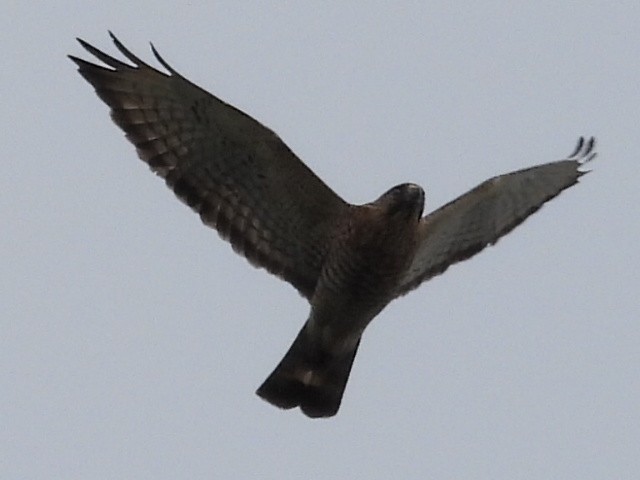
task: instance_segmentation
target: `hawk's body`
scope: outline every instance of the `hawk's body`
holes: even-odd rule
[[[406,184],[396,187],[371,204],[351,207],[338,225],[312,298],[310,316],[290,349],[274,372],[258,390],[258,394],[280,407],[287,408],[298,406],[309,416],[324,416],[336,414],[362,333],[371,320],[397,295],[397,287],[414,257],[417,246],[417,230],[424,205],[424,191],[416,185]]]
[[[390,301],[495,242],[563,190],[576,183],[582,172],[577,168],[593,157],[593,139],[586,143],[582,140],[569,158],[493,178],[423,218],[424,192],[418,185],[405,184],[395,187],[372,203],[357,206],[346,203],[305,166],[274,133],[250,117],[189,82],[169,66],[153,49],[155,56],[171,75],[166,75],[142,62],[113,37],[116,46],[134,65],[124,64],[80,40],[83,47],[111,68],[105,68],[71,56],[81,72],[111,109],[112,117],[136,147],[139,155],[202,219],[256,266],[263,267],[292,284],[311,303],[310,315],[286,356],[258,390],[258,395],[283,409],[299,406],[309,417],[330,416],[337,412],[362,333],[368,324]]]

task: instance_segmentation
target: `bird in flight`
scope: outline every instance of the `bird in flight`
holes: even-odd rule
[[[130,52],[112,33],[113,43],[129,63],[118,60],[78,38],[79,43],[104,66],[71,56],[79,71],[110,109],[112,118],[154,173],[162,177],[173,192],[249,262],[289,282],[311,304],[309,316],[285,356],[256,392],[261,398],[282,409],[298,407],[309,417],[330,417],[337,413],[364,329],[387,304],[447,269],[451,265],[471,257],[515,228],[545,203],[576,183],[585,172],[579,168],[595,157],[595,140],[580,138],[572,155],[560,160],[493,177],[463,195],[423,217],[425,195],[422,187],[408,182],[394,187],[370,203],[356,206],[345,201],[310,170],[274,132],[246,114],[200,88],[175,71],[150,45],[154,55],[167,73],[154,68]]]

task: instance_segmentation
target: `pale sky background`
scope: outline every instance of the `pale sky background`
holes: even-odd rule
[[[390,479],[640,479],[640,96],[640,2],[426,2],[402,3],[134,2],[105,2],[5,2],[0,22],[2,46],[0,130],[5,147],[0,178],[0,462],[1,479]],[[65,55],[89,57],[73,39],[78,36],[113,54],[109,28],[135,53],[154,64],[148,43],[152,41],[167,61],[187,77],[271,127],[322,178],[347,200],[363,204],[400,182],[413,181],[426,188],[428,212],[493,175],[562,158],[572,150],[579,135],[597,136],[599,155],[591,173],[499,243],[389,306],[366,330],[338,416],[312,421],[297,411],[279,411],[253,394],[284,354],[308,314],[308,304],[287,284],[249,265],[153,176],[109,118],[107,110]]]

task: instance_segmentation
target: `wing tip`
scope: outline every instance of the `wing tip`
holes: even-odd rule
[[[173,75],[180,76],[180,74],[168,64],[168,63],[159,53],[152,42],[150,42],[150,46],[153,54],[158,61],[167,71]]]
[[[598,155],[596,148],[597,143],[596,139],[593,135],[586,140],[584,136],[580,136],[576,146],[570,155],[565,159],[571,161],[576,162],[577,176],[576,181],[580,177],[592,171],[589,169],[585,170],[581,168],[595,159]]]
[[[589,162],[597,156],[597,152],[595,151],[596,143],[596,138],[592,135],[587,141],[584,136],[580,136],[578,140],[577,144],[575,148],[572,152],[567,158],[569,160],[573,160],[577,161],[581,164]]]
[[[142,60],[128,49],[111,30],[107,31],[113,43],[121,54],[134,64],[134,66],[129,65],[120,61],[115,58],[108,55],[87,42],[80,37],[76,37],[76,41],[78,41],[82,47],[99,60],[114,69],[139,68],[156,70],[148,64]],[[172,75],[181,76],[159,53],[151,41],[150,43],[151,49],[153,54],[160,64]],[[67,55],[73,62],[80,66],[90,63],[73,55]]]

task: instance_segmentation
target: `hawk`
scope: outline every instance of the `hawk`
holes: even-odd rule
[[[573,153],[564,159],[493,177],[449,203],[423,217],[425,194],[420,186],[409,183],[397,185],[372,202],[361,205],[348,204],[309,169],[275,133],[246,114],[200,88],[175,71],[151,45],[152,52],[167,74],[138,59],[111,33],[114,44],[129,63],[118,60],[78,38],[79,43],[105,66],[71,56],[79,71],[110,109],[112,118],[136,149],[139,157],[195,212],[239,253],[254,264],[290,283],[311,304],[308,318],[282,360],[256,392],[267,402],[284,409],[299,407],[308,417],[329,417],[337,414],[362,334],[370,322],[387,304],[447,269],[451,265],[471,257],[515,228],[544,204],[574,184],[585,172],[580,167],[595,157],[595,139],[580,139]]]

